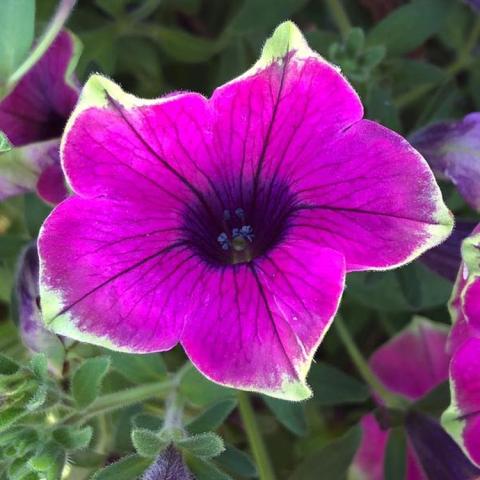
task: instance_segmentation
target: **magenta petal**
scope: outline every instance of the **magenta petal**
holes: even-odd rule
[[[193,290],[191,297],[204,294],[203,302],[199,297],[195,315],[186,323],[181,342],[192,361],[206,376],[217,382],[241,389],[260,391],[283,398],[298,399],[310,395],[305,380],[314,352],[332,322],[344,285],[344,259],[339,253],[304,241],[301,245],[303,256],[296,255],[297,244],[284,244],[259,261],[218,272],[214,271],[206,272],[202,280],[202,289]]]
[[[61,136],[67,119],[74,107],[78,97],[78,91],[70,78],[72,62],[77,54],[75,40],[69,32],[62,31],[40,60],[32,67],[7,96],[0,103],[0,128],[8,137],[14,146],[20,146]]]
[[[299,223],[310,237],[345,253],[348,270],[383,269],[403,264],[444,239],[451,231],[452,217],[443,205],[440,191],[426,162],[402,137],[376,123],[363,120],[337,136],[323,148],[311,165],[309,175],[299,180],[299,188],[305,203],[311,204],[311,210],[304,213]]]
[[[68,194],[68,192],[65,185],[63,172],[59,161],[46,167],[41,173],[37,183],[37,189],[38,195],[48,203],[57,204],[66,198]]]
[[[370,358],[370,366],[386,387],[393,392],[403,395],[410,399],[414,400],[419,398],[448,378],[448,371],[449,357],[446,351],[446,345],[448,334],[447,328],[423,318],[417,317],[410,326],[405,329],[377,350]]]
[[[480,338],[471,338],[463,343],[454,354],[450,367],[450,374],[452,398],[452,402],[449,408],[442,417],[442,423],[447,430],[457,441],[476,464],[480,465],[480,424]]]
[[[49,217],[43,227],[39,239],[40,258],[50,260],[41,262],[41,298],[45,324],[59,333],[80,340],[104,345],[117,350],[144,352],[171,349],[178,341],[183,325],[185,307],[193,281],[199,279],[198,260],[175,240],[176,227],[165,212],[159,211],[153,205],[135,206],[127,202],[115,202],[104,199],[84,199],[75,196],[61,203]]]

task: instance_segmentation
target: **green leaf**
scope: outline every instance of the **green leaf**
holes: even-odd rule
[[[39,472],[46,473],[46,479],[57,479],[56,474],[62,472],[65,462],[65,453],[58,445],[53,442],[48,442],[38,453],[29,460],[29,465],[34,471]]]
[[[414,404],[412,408],[419,411],[430,414],[431,416],[438,417],[447,409],[450,403],[450,388],[449,383],[447,380],[432,390]]]
[[[398,110],[393,100],[391,91],[373,82],[368,85],[368,91],[366,101],[366,106],[368,118],[376,121],[396,131],[401,131],[401,123]]]
[[[235,399],[227,399],[213,405],[200,415],[194,419],[187,425],[187,429],[191,434],[195,434],[215,430],[220,427],[236,406],[237,403]]]
[[[142,429],[146,429],[152,431],[158,431],[162,428],[163,422],[162,418],[147,414],[143,413],[138,413],[131,419],[131,423],[133,427]]]
[[[326,57],[332,44],[340,42],[340,36],[336,33],[331,31],[323,30],[313,30],[309,32],[305,32],[305,37],[307,41],[311,48],[319,53],[323,56]]]
[[[191,63],[200,63],[209,59],[214,55],[220,52],[226,45],[225,39],[221,38],[217,40],[213,40],[190,34],[184,30],[156,25],[152,25],[149,30],[150,36],[166,54],[174,59],[178,62]]]
[[[0,432],[2,432],[11,426],[17,421],[28,413],[22,408],[9,408],[0,412]]]
[[[28,402],[25,407],[27,411],[31,412],[41,407],[45,402],[47,398],[48,390],[48,385],[44,383],[38,385],[34,393]]]
[[[356,379],[346,374],[340,370],[323,362],[319,362],[312,365],[308,378],[308,382],[313,391],[313,401],[322,406],[331,406],[352,403],[361,403],[367,400],[370,396],[370,392],[367,386]]]
[[[386,450],[384,461],[384,480],[404,480],[406,471],[407,460],[406,451],[406,433],[402,426],[390,430]]]
[[[167,373],[165,364],[160,353],[148,354],[132,354],[120,352],[109,352],[112,363],[112,367],[129,380],[134,383],[146,383],[163,379]]]
[[[155,457],[166,445],[166,443],[160,439],[158,435],[147,429],[133,429],[131,435],[132,443],[136,450],[138,454],[144,457]]]
[[[243,477],[250,478],[254,478],[258,476],[258,473],[255,465],[249,455],[229,444],[225,444],[225,451],[223,452],[215,459],[216,463],[228,472]]]
[[[320,450],[309,455],[300,465],[295,471],[290,480],[317,480],[320,478],[340,480],[345,478],[361,440],[362,432],[360,426],[356,425],[341,437],[337,439]]]
[[[53,431],[52,436],[55,441],[61,445],[67,450],[74,450],[83,449],[87,447],[90,443],[93,434],[93,430],[91,426],[87,426],[83,428],[77,428],[69,426],[60,427]]]
[[[92,477],[92,480],[130,480],[135,479],[145,471],[153,460],[151,460],[134,454],[127,456],[99,471]]]
[[[3,0],[0,7],[0,83],[11,75],[27,56],[34,39],[35,7],[35,0]]]
[[[17,373],[20,368],[20,367],[16,362],[5,356],[1,354],[0,355],[0,376],[9,376],[14,374]]]
[[[37,353],[33,355],[30,361],[30,367],[33,373],[38,380],[48,380],[48,361],[46,355],[43,353]]]
[[[204,458],[212,458],[221,454],[225,449],[223,441],[219,436],[212,432],[208,432],[207,433],[197,434],[175,442],[178,446],[183,448],[193,455]]]
[[[287,20],[297,11],[301,9],[307,2],[307,0],[265,0],[261,1],[255,0],[244,0],[240,9],[228,27],[228,32],[243,35],[260,30],[267,32],[282,21]]]
[[[83,362],[73,375],[71,389],[76,405],[82,410],[94,402],[100,392],[102,381],[108,371],[110,364],[110,359],[104,355],[103,357],[89,358]]]
[[[13,148],[7,136],[1,130],[0,132],[0,154],[10,151]]]
[[[389,55],[402,55],[410,52],[423,44],[429,38],[436,33],[439,32],[448,16],[449,10],[449,4],[448,0],[415,0],[392,11],[388,16],[374,26],[369,32],[367,38],[368,45],[384,45],[387,49]]]
[[[293,433],[299,436],[305,436],[307,429],[307,425],[305,415],[304,404],[291,402],[266,396],[262,396],[263,399],[266,404],[273,413],[280,423]]]
[[[188,456],[187,460],[187,464],[190,469],[195,476],[195,480],[233,480],[230,476],[223,472],[218,469],[215,465],[210,462],[194,456]]]
[[[235,396],[235,390],[221,386],[212,382],[205,377],[192,366],[183,376],[180,385],[180,393],[193,403],[197,405],[203,406],[222,399],[226,399]]]

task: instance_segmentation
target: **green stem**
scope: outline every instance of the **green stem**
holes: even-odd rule
[[[343,4],[343,0],[325,0],[328,9],[341,35],[344,40],[346,39],[352,27],[348,16],[344,8]]]
[[[239,408],[242,420],[248,439],[251,450],[256,462],[260,480],[275,480],[275,476],[266,447],[256,421],[255,416],[248,394],[245,392],[238,392],[238,396]]]
[[[158,396],[164,396],[169,393],[176,386],[176,382],[168,380],[166,381],[149,383],[98,397],[93,404],[82,412],[65,419],[69,423],[74,423],[79,422],[84,423],[90,419],[98,415],[107,413],[133,405]]]
[[[471,52],[477,43],[480,36],[480,17],[477,18],[463,49],[459,53],[456,60],[446,68],[447,76],[442,84],[446,83],[454,77],[460,72],[466,68],[468,68],[472,61]],[[406,107],[415,102],[427,93],[438,86],[437,82],[431,84],[421,85],[398,97],[395,102],[398,108],[401,109]]]
[[[387,407],[392,407],[396,408],[404,406],[405,402],[402,399],[388,391],[380,381],[370,367],[355,343],[354,340],[340,315],[337,315],[333,323],[334,323],[338,335],[359,373],[365,381],[371,388],[382,400]]]

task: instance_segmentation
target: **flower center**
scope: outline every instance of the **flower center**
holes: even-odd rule
[[[295,197],[290,192],[286,185],[276,180],[266,185],[262,185],[253,193],[254,188],[248,188],[235,194],[227,191],[223,194],[219,191],[211,192],[193,205],[188,206],[184,214],[184,224],[183,228],[185,241],[195,253],[211,264],[220,265],[234,265],[250,262],[266,253],[285,237],[295,208]]]

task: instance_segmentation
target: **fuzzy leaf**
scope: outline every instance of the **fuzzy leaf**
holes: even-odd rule
[[[15,362],[9,358],[1,354],[0,355],[0,376],[7,376],[15,374],[20,368],[20,366]]]
[[[110,366],[110,358],[103,356],[105,357],[88,358],[90,359],[85,360],[75,372],[72,379],[72,394],[77,405],[81,409],[85,408],[94,402],[98,395],[99,395],[102,382]]]
[[[34,355],[30,361],[30,367],[35,376],[40,380],[46,380],[48,377],[48,363],[47,356],[42,353],[38,353]]]
[[[165,442],[160,439],[158,435],[147,429],[133,429],[131,436],[132,442],[138,454],[144,457],[155,457],[160,451],[160,450],[166,446]]]
[[[130,480],[138,478],[148,467],[152,460],[134,454],[127,456],[95,473],[91,480]]]
[[[223,441],[219,436],[211,432],[208,432],[185,438],[176,442],[177,445],[185,449],[190,453],[195,456],[206,458],[212,458],[221,454],[225,449]]]
[[[55,441],[61,445],[67,450],[76,450],[86,448],[90,443],[93,434],[93,430],[91,426],[87,426],[79,429],[74,427],[66,426],[57,428],[53,433],[52,436]]]

